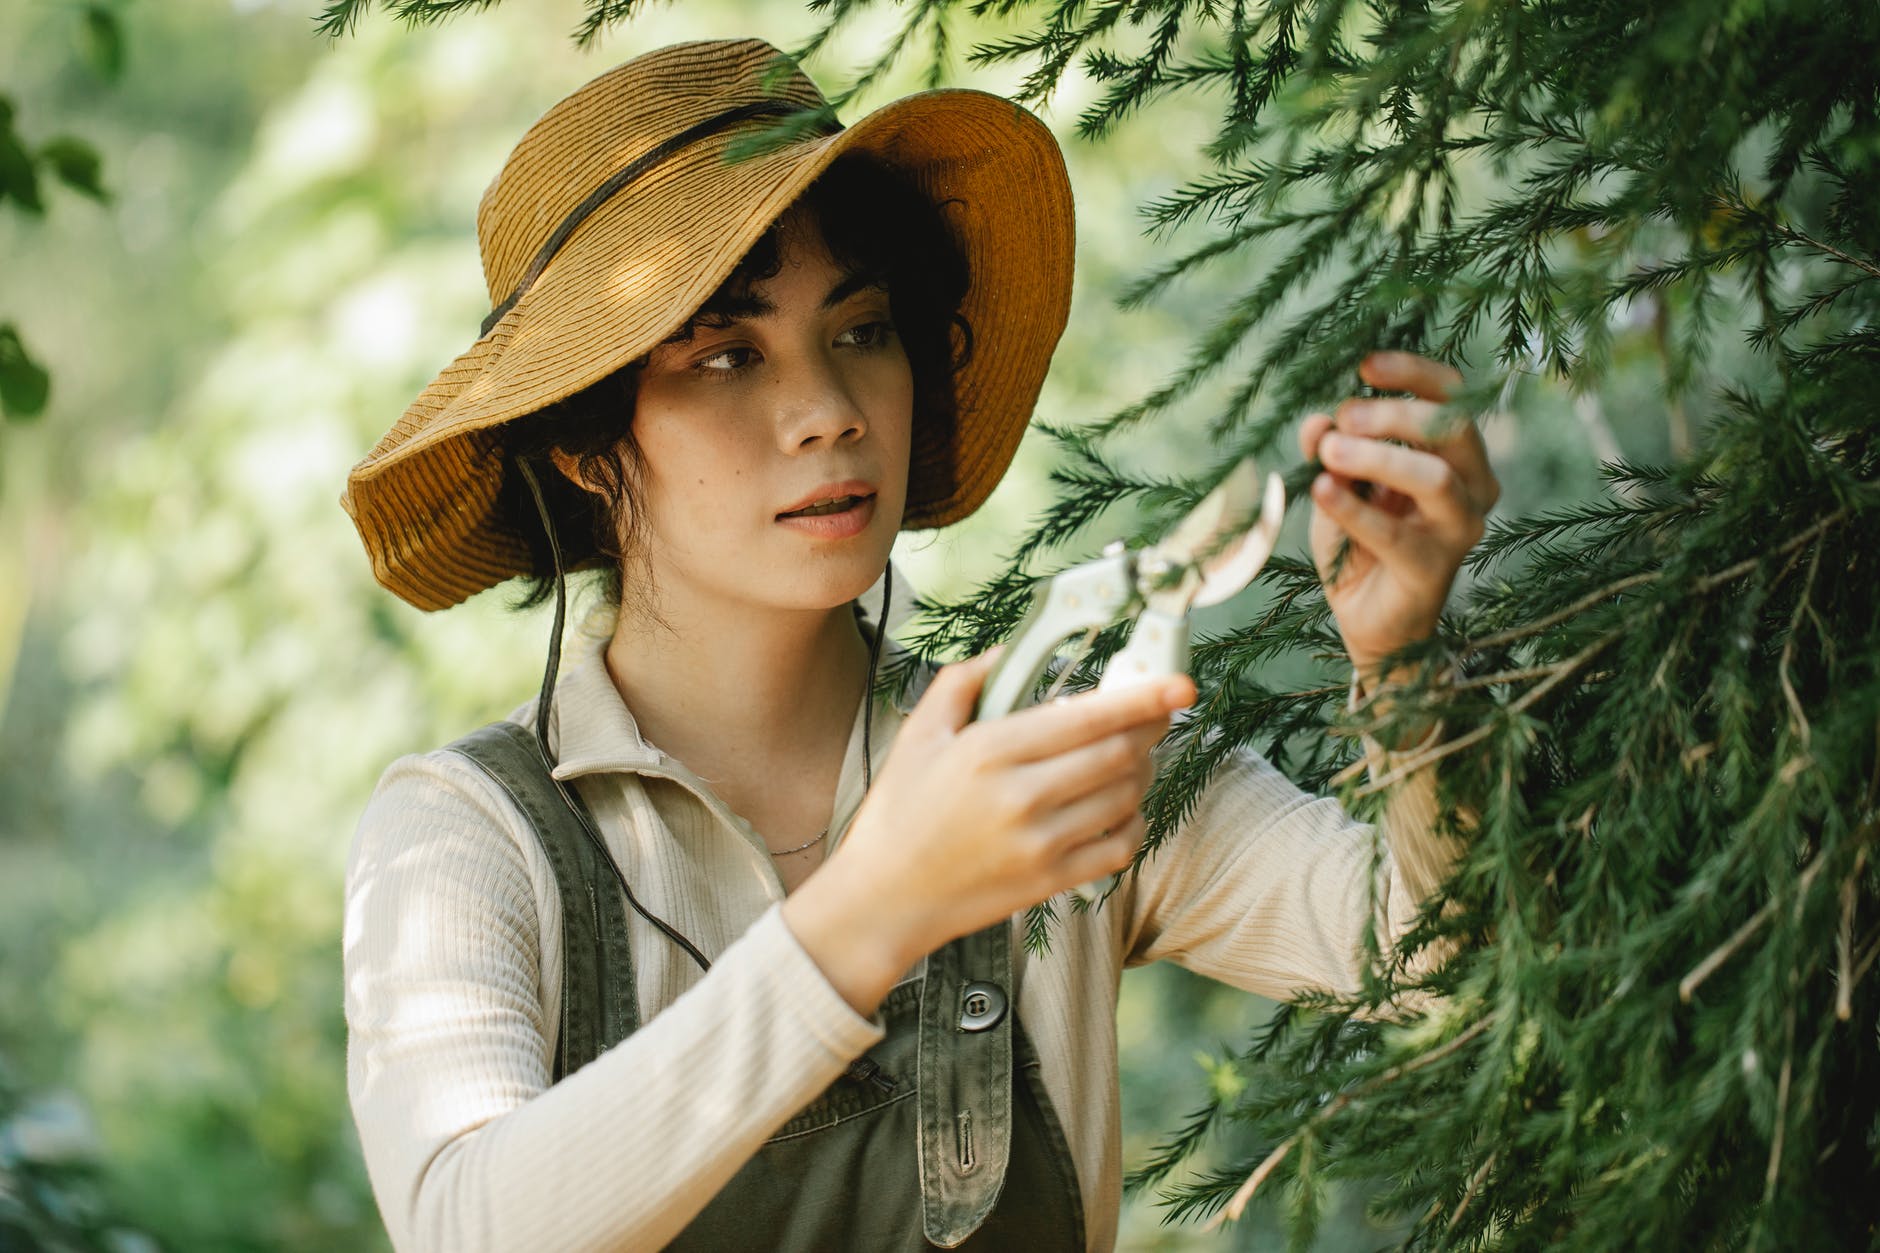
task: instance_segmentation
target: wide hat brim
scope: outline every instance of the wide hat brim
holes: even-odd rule
[[[939,527],[965,517],[986,500],[1016,451],[1068,315],[1074,246],[1072,200],[1060,149],[1043,122],[1006,99],[968,89],[921,92],[886,105],[833,135],[814,135],[758,155],[728,160],[728,149],[766,128],[763,119],[706,138],[652,167],[582,220],[523,294],[472,347],[441,371],[350,475],[342,503],[355,522],[381,584],[421,610],[445,608],[532,568],[528,545],[495,507],[502,476],[502,427],[576,393],[642,356],[685,323],[779,215],[838,157],[862,152],[898,169],[939,207],[963,253],[971,280],[960,311],[972,329],[972,352],[953,380],[956,419],[950,438],[914,436],[904,528]],[[518,256],[494,255],[486,239],[485,261],[495,303],[505,289],[495,276],[518,271]],[[648,57],[605,74],[556,107],[564,112],[613,76],[631,72]],[[580,131],[564,116],[559,132],[578,144]],[[512,203],[530,203],[526,188],[504,188]],[[536,242],[548,236],[551,220],[533,231]],[[550,159],[534,169],[579,165]]]

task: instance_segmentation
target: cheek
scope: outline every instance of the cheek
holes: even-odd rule
[[[905,473],[910,457],[913,417],[914,389],[911,373],[902,357],[898,369],[885,371],[871,408],[871,432],[878,442],[884,462],[882,467],[899,493],[905,494]]]
[[[643,464],[641,503],[652,533],[651,542],[688,548],[685,538],[703,536],[734,525],[739,513],[726,503],[744,498],[753,486],[748,470],[752,459],[735,434],[738,424],[711,420],[685,407],[666,407],[655,401],[636,411],[633,428]]]

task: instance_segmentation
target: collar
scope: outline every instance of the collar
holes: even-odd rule
[[[604,664],[605,651],[611,636],[612,614],[596,613],[568,635],[550,723],[550,739],[558,763],[553,772],[555,779],[567,780],[598,773],[617,772],[666,776],[690,775],[682,765],[644,738]],[[904,666],[914,666],[913,678],[900,696],[879,698],[874,719],[876,768],[899,719],[909,713],[935,672],[933,664],[916,662],[909,651],[890,637],[883,642],[880,664],[883,673],[892,673]],[[863,711],[858,705],[853,739],[859,742]],[[860,620],[865,635],[872,635],[872,623]],[[533,701],[520,715],[533,719]]]

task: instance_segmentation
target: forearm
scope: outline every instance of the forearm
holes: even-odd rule
[[[1231,755],[1207,785],[1187,822],[1134,878],[1119,903],[1130,912],[1125,949],[1132,964],[1166,957],[1215,979],[1280,999],[1308,989],[1344,993],[1362,983],[1365,929],[1374,925],[1386,949],[1395,944],[1412,923],[1421,904],[1452,870],[1460,846],[1444,833],[1431,770],[1418,771],[1388,797],[1377,828],[1356,821],[1332,798],[1306,795],[1256,754],[1245,750]],[[1378,857],[1380,839],[1389,855]]]
[[[707,977],[626,1040],[562,1083],[543,1089],[542,1051],[521,1024],[449,1037],[427,1028],[424,1005],[356,1007],[357,1018],[382,1024],[354,1031],[353,1103],[376,1193],[396,1246],[403,1250],[593,1249],[661,1246],[681,1230],[770,1135],[879,1038],[879,1028],[850,1013],[774,913],[766,916],[720,957]]]
[[[1395,942],[1425,902],[1449,875],[1464,851],[1461,843],[1446,827],[1437,789],[1437,763],[1426,756],[1446,737],[1443,721],[1428,715],[1413,716],[1386,733],[1378,724],[1394,715],[1402,694],[1421,678],[1416,667],[1399,667],[1387,673],[1375,665],[1354,669],[1349,705],[1354,712],[1368,703],[1368,728],[1362,739],[1368,781],[1373,785],[1387,780],[1387,794],[1378,825],[1391,853],[1384,922],[1388,940]]]

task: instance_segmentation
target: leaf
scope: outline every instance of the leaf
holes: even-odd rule
[[[105,81],[115,83],[121,79],[125,62],[125,46],[121,21],[113,10],[99,3],[85,6],[81,19],[80,38],[82,53],[95,72]]]
[[[31,155],[21,142],[12,126],[13,110],[10,99],[0,96],[0,204],[11,198],[24,210],[36,216],[43,213],[43,203],[40,197],[36,165]]]
[[[67,136],[61,136],[48,141],[39,149],[39,157],[61,181],[74,190],[100,202],[107,202],[110,196],[100,180],[101,164],[98,153],[86,142]]]
[[[50,388],[50,377],[47,371],[29,356],[23,342],[12,323],[0,324],[0,410],[10,420],[23,420],[38,416],[46,405]]]

